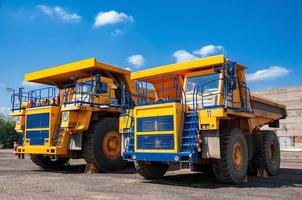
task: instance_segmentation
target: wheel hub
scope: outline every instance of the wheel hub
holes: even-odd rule
[[[103,151],[105,155],[108,159],[112,159],[112,160],[116,159],[120,156],[121,152],[121,138],[119,133],[115,131],[109,131],[105,136],[103,140],[102,147],[103,147]]]
[[[233,164],[236,170],[240,170],[242,166],[244,158],[243,157],[243,150],[241,145],[238,141],[234,144],[233,149]]]

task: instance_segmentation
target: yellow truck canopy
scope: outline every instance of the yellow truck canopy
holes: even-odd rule
[[[141,80],[154,78],[158,76],[162,76],[167,74],[171,75],[175,74],[179,74],[184,75],[184,74],[198,70],[209,68],[212,68],[213,66],[220,65],[229,60],[224,57],[224,55],[216,55],[218,56],[213,56],[184,62],[167,65],[162,66],[134,72],[131,73],[131,79],[136,80]],[[246,68],[238,63],[237,63],[237,66]]]
[[[172,74],[184,74],[191,71],[202,68],[210,67],[214,65],[218,65],[224,63],[225,59],[223,55],[220,55],[216,56],[198,59],[191,61],[184,62],[167,65],[162,66],[153,68],[131,73],[131,79],[138,80],[153,78],[157,76],[161,76],[167,74],[171,75]]]
[[[29,73],[25,74],[24,79],[25,81],[43,84],[54,85],[58,87],[62,87],[66,84],[73,82],[72,77],[78,78],[87,77],[93,74],[100,74],[105,72],[109,72],[113,74],[118,74],[123,75],[125,79],[129,79],[131,72],[127,70],[97,61],[94,57],[70,63],[49,68]]]

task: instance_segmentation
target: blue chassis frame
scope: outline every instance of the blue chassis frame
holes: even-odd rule
[[[135,160],[142,161],[146,161],[165,162],[187,162],[192,163],[197,161],[201,158],[197,156],[193,156],[194,154],[188,152],[170,153],[160,152],[162,153],[152,153],[132,152],[123,152],[123,159],[131,161],[137,161]],[[177,158],[177,159],[174,158],[178,157]],[[189,155],[191,154],[192,156]]]

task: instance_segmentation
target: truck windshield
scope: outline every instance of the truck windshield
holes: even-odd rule
[[[219,77],[219,73],[213,73],[215,74],[210,74],[206,75],[189,77],[186,80],[186,88],[185,88],[187,103],[190,106],[198,105],[198,107],[214,106],[217,102],[217,97],[219,92],[218,89]],[[193,98],[194,94],[194,90],[195,88],[199,91],[195,90],[197,96]],[[194,103],[194,98],[198,98],[195,101]],[[199,87],[197,89],[196,86],[197,86]]]
[[[218,92],[218,87],[219,73],[215,73],[215,74],[206,75],[189,77],[186,82],[186,87],[185,91],[188,93],[193,92],[194,88],[197,86],[199,86],[199,91],[203,93],[213,93]]]
[[[85,82],[77,83],[76,88],[76,93],[79,94],[88,94],[92,92],[93,83],[92,81],[89,81]]]

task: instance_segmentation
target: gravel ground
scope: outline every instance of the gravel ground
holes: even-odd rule
[[[83,173],[85,166],[83,160],[72,160],[71,165],[60,171],[43,171],[32,163],[28,157],[24,160],[19,160],[11,154],[11,150],[0,150],[0,199],[63,199],[121,199],[125,200],[130,199],[153,199],[151,200],[167,199],[179,200],[190,199],[286,199],[290,200],[295,199],[302,199],[302,152],[282,152],[282,168],[278,176],[266,178],[254,177],[248,177],[248,182],[241,185],[225,185],[217,183],[214,177],[210,174],[198,173],[193,173],[188,170],[179,170],[169,171],[166,175],[163,180],[155,181],[151,181],[145,180],[137,174],[131,165],[125,170],[119,172],[107,174],[103,173],[87,175]]]

